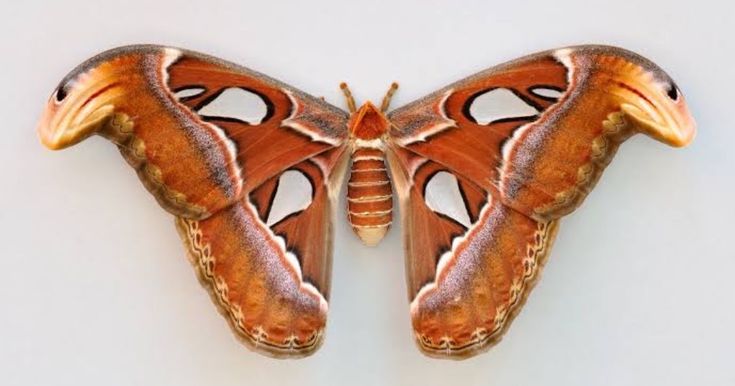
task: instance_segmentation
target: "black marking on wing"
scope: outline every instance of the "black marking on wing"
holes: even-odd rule
[[[185,102],[196,99],[207,93],[209,91],[207,87],[203,85],[197,84],[193,85],[180,86],[172,90],[172,92],[174,95],[179,92],[184,90],[191,89],[201,89],[204,91],[189,96],[181,97],[177,98],[179,102]]]
[[[204,121],[222,121],[239,123],[250,126],[258,126],[267,122],[275,113],[275,108],[272,101],[259,92],[251,88],[239,86],[233,86],[231,87],[225,87],[218,90],[202,100],[193,107],[193,110],[198,113],[201,109],[208,105],[220,96],[225,91],[232,88],[238,88],[256,95],[263,101],[266,106],[266,113],[259,124],[253,125],[248,122],[232,117],[213,116],[207,115],[205,116],[199,115]],[[291,105],[291,110],[294,108]]]
[[[515,122],[524,121],[530,119],[537,119],[541,113],[546,109],[531,98],[513,88],[505,87],[492,87],[477,92],[471,95],[465,102],[462,108],[462,112],[466,119],[480,126],[487,126],[498,123],[509,122]],[[480,96],[496,89],[503,89],[511,91],[514,95],[533,108],[538,112],[534,115],[503,118],[494,120],[485,124],[479,124],[469,111],[475,99]]]
[[[553,85],[540,84],[529,87],[526,91],[531,94],[540,99],[551,102],[556,102],[562,97],[566,90]],[[539,89],[547,89],[556,91],[561,93],[560,97],[550,97],[539,94],[535,90]]]

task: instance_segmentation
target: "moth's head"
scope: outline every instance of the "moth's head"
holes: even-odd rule
[[[634,53],[625,50],[608,48],[608,53],[603,47],[596,61],[607,77],[603,77],[607,91],[617,96],[620,108],[627,119],[640,131],[666,144],[677,147],[682,147],[690,143],[695,136],[696,126],[683,94],[676,84],[660,67],[648,60]]]
[[[367,101],[352,115],[349,126],[351,134],[355,137],[366,140],[370,140],[379,138],[385,134],[390,126],[389,122],[382,111],[369,101]]]
[[[134,62],[124,55],[110,56],[110,54],[102,54],[83,63],[66,76],[62,80],[50,96],[37,128],[38,134],[42,143],[47,147],[54,150],[62,149],[75,144],[98,132],[112,118],[115,108],[114,102],[124,92],[122,87],[133,70]]]

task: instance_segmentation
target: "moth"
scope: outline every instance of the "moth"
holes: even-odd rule
[[[198,276],[239,338],[252,349],[275,357],[298,357],[313,353],[322,342],[327,318],[335,207],[347,174],[348,218],[357,235],[368,245],[376,245],[391,226],[394,194],[400,202],[410,309],[415,340],[423,353],[436,357],[461,359],[484,351],[500,339],[530,293],[549,254],[560,220],[583,202],[622,142],[638,132],[677,148],[691,142],[696,128],[679,87],[656,64],[634,53],[615,47],[588,45],[549,50],[501,64],[459,81],[403,107],[388,112],[394,84],[379,107],[367,102],[358,108],[345,84],[348,112],[250,69],[213,57],[182,49],[151,45],[116,48],[89,59],[70,72],[52,93],[37,129],[43,144],[52,149],[63,149],[96,134],[112,141],[162,207],[172,215]]]

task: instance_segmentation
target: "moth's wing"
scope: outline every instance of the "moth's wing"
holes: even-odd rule
[[[642,132],[670,145],[682,146],[690,142],[696,130],[684,99],[674,83],[660,68],[643,57],[622,49],[603,46],[579,46],[535,54],[494,67],[451,85],[389,114],[389,119],[395,126],[391,134],[395,143],[445,166],[454,172],[462,175],[489,191],[502,202],[523,213],[540,220],[554,219],[569,213],[581,204],[622,142],[636,132]]]
[[[55,149],[69,146],[93,134],[103,135],[117,144],[146,186],[166,210],[185,217],[204,218],[233,203],[253,189],[291,166],[322,152],[342,145],[347,137],[346,126],[347,114],[337,108],[259,73],[216,58],[185,50],[158,46],[130,46],[112,50],[93,57],[73,70],[61,83],[50,99],[39,127],[40,138],[48,146]]]
[[[92,134],[101,134],[114,142],[164,209],[178,216],[177,223],[203,281],[240,336],[254,348],[273,355],[294,356],[308,354],[317,347],[325,324],[331,260],[332,213],[344,165],[347,114],[335,107],[254,71],[203,54],[159,46],[132,46],[109,51],[87,61],[66,77],[52,97],[39,129],[43,142],[54,149],[77,143]],[[288,206],[291,195],[302,200]]]
[[[538,112],[555,103],[530,92],[537,84],[549,90],[564,90],[568,86],[565,66],[550,57],[536,57],[498,67],[459,82],[388,114],[393,125],[391,150],[388,154],[401,209],[406,253],[406,269],[413,327],[418,345],[428,355],[455,358],[467,357],[482,351],[498,341],[527,296],[548,253],[556,232],[556,222],[537,221],[503,203],[498,181],[502,163],[502,148],[517,129],[537,119]],[[442,210],[441,205],[430,200],[433,181],[453,186],[461,196],[453,211]],[[485,112],[470,108],[475,100],[482,103],[482,99],[502,99],[504,106]],[[444,206],[449,208],[457,198],[448,197]],[[452,177],[441,181],[435,178],[443,174]],[[477,121],[498,118],[495,122]]]
[[[287,171],[270,179],[235,204],[203,220],[177,218],[177,227],[190,253],[190,258],[203,285],[208,288],[213,299],[236,333],[249,346],[268,355],[295,357],[311,354],[321,344],[326,323],[330,282],[334,209],[342,182],[346,161],[344,148],[335,148],[294,165]],[[307,193],[306,205],[290,203],[291,212],[280,210],[281,214],[274,217],[275,206],[290,206],[282,202]],[[295,175],[303,180],[307,187],[289,182]]]
[[[683,99],[671,81],[656,65],[632,53],[612,47],[582,46],[540,53],[497,66],[458,82],[388,114],[391,124],[391,167],[402,209],[407,258],[407,271],[414,327],[420,347],[430,355],[447,356],[469,356],[496,342],[528,292],[552,242],[558,219],[581,204],[622,141],[639,130],[672,145],[683,145],[691,139],[694,127]],[[432,207],[427,190],[438,169],[453,177],[466,207],[453,223]]]
[[[400,147],[393,147],[388,153],[391,170],[400,204],[406,254],[406,270],[413,328],[418,346],[428,355],[439,357],[462,358],[477,354],[498,341],[522,305],[538,277],[537,273],[543,266],[556,234],[557,221],[539,222],[501,203],[486,190],[461,175],[456,174],[443,165]]]

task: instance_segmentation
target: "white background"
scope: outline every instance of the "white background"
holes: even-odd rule
[[[725,1],[638,1],[606,5],[583,1],[544,1],[534,5],[520,1],[381,1],[345,2],[201,1],[185,5],[170,1],[3,1],[0,19],[0,115],[2,119],[0,153],[0,384],[7,385],[463,385],[735,385],[735,300],[733,222],[735,211],[735,121],[732,109],[735,87],[733,2]],[[700,130],[690,148],[674,150],[640,135],[625,144],[584,206],[563,221],[559,236],[539,285],[501,343],[484,355],[460,362],[427,359],[415,348],[410,331],[399,226],[375,250],[360,246],[340,212],[336,237],[332,298],[326,343],[314,356],[301,360],[273,360],[251,352],[238,343],[193,274],[169,215],[159,208],[112,145],[97,137],[67,151],[53,153],[41,147],[34,128],[48,95],[68,70],[91,55],[113,46],[143,42],[168,44],[210,53],[251,67],[342,106],[337,84],[346,79],[359,99],[379,99],[393,79],[402,82],[394,103],[399,106],[457,79],[506,60],[540,50],[577,43],[613,43],[641,53],[663,66],[684,90]]]

